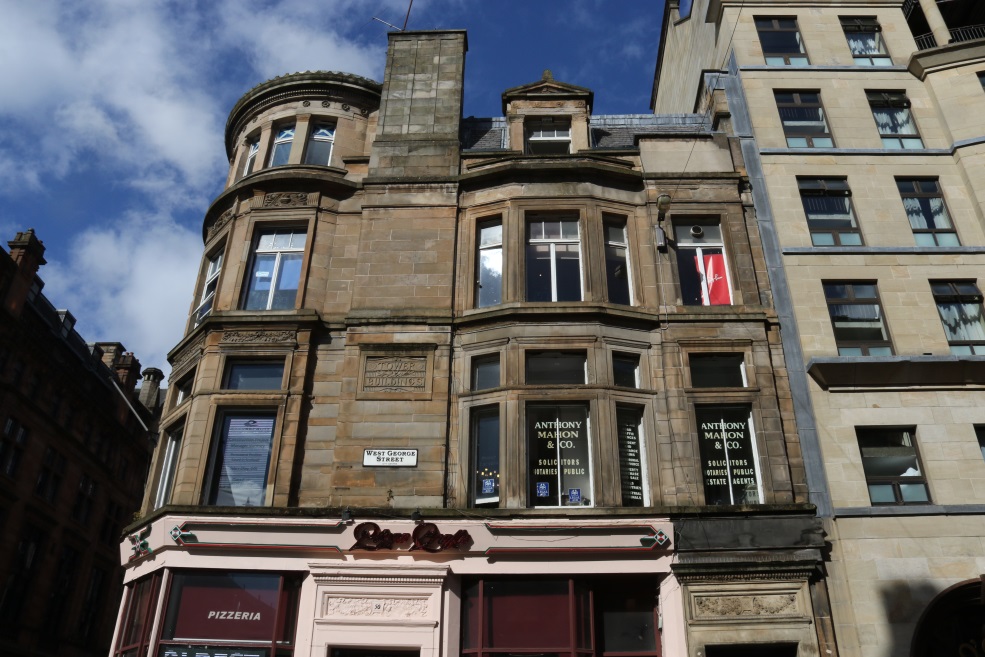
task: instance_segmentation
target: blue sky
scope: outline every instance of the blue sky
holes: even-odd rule
[[[182,336],[201,255],[201,218],[221,188],[228,168],[221,137],[228,110],[246,90],[273,76],[303,70],[338,70],[382,80],[388,28],[372,17],[402,25],[408,0],[0,0],[0,213],[0,236],[5,244],[17,231],[33,227],[46,246],[45,293],[57,307],[70,309],[79,321],[77,328],[88,341],[121,341],[146,365],[167,369],[166,353]],[[664,0],[415,0],[407,29],[467,29],[464,116],[500,115],[502,90],[534,81],[549,67],[556,79],[594,89],[596,114],[647,113]]]

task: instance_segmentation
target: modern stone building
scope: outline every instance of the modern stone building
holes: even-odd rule
[[[467,36],[461,31],[391,33],[384,84],[341,73],[309,72],[274,78],[247,92],[231,111],[224,135],[231,168],[225,189],[204,214],[203,259],[185,334],[171,353],[173,372],[143,515],[123,545],[127,590],[117,628],[113,655],[421,655],[734,655],[737,642],[766,655],[832,655],[830,611],[823,567],[824,538],[809,493],[770,276],[740,141],[734,137],[720,93],[721,112],[595,116],[593,92],[550,76],[503,92],[502,117],[461,118]]]
[[[811,499],[819,510],[831,549],[826,561],[838,652],[842,656],[982,654],[985,517],[985,323],[982,313],[985,255],[985,113],[985,3],[972,0],[873,0],[863,1],[671,0],[668,4],[653,95],[655,112],[721,111],[721,92],[746,165],[783,338]]]
[[[66,310],[57,310],[44,295],[38,271],[45,262],[43,245],[30,229],[9,240],[9,252],[0,250],[0,521],[0,655],[95,657],[108,654],[114,627],[113,611],[121,597],[122,575],[118,555],[121,532],[139,510],[151,456],[159,386],[164,374],[156,368],[145,369],[139,393],[134,390],[140,376],[140,362],[119,343],[86,343],[74,328],[75,318]]]

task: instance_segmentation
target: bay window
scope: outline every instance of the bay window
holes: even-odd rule
[[[261,231],[255,244],[243,309],[250,310],[291,309],[295,307],[307,234],[303,229],[270,229]]]
[[[607,293],[608,302],[619,304],[630,305],[632,301],[628,251],[628,246],[627,228],[625,218],[609,215],[603,215],[603,225],[605,233],[605,254]]]
[[[592,471],[588,404],[584,403],[546,404],[530,402],[526,408],[528,471],[529,482],[528,506],[537,507],[580,506],[593,506]]]
[[[752,425],[751,410],[749,406],[696,406],[695,412],[706,505],[758,504],[763,501],[763,493],[756,441]]]
[[[578,217],[565,217],[532,220],[527,223],[526,291],[528,301],[582,301],[582,284],[579,223]]]
[[[681,296],[684,305],[728,305],[732,304],[731,287],[721,228],[719,224],[674,225],[677,249],[677,259]]]
[[[305,152],[304,163],[309,164],[321,165],[330,166],[335,134],[335,126],[327,123],[316,123],[311,126]]]
[[[203,487],[203,504],[221,506],[264,506],[266,502],[266,493],[274,433],[275,417],[270,413],[250,413],[230,412],[222,415],[213,442],[205,481]]]
[[[281,166],[288,164],[290,152],[295,134],[295,124],[287,125],[276,129],[275,135],[269,157],[268,166],[272,167]]]
[[[159,480],[154,502],[154,509],[169,504],[175,478],[184,428],[180,426],[168,431],[166,444],[162,457]]]
[[[495,405],[473,409],[471,415],[472,489],[471,494],[473,507],[497,508],[500,504],[500,427],[499,406]]]
[[[201,292],[199,303],[194,312],[196,326],[202,322],[206,316],[210,314],[213,308],[217,287],[218,280],[222,265],[223,257],[223,249],[221,248],[209,256]]]

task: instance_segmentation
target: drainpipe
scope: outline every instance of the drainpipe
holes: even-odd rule
[[[938,46],[943,46],[948,44],[951,39],[949,30],[938,7],[936,0],[919,0],[920,5],[926,19],[931,29]]]

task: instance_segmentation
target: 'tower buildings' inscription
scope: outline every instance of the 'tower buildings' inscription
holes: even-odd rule
[[[426,390],[425,382],[427,362],[425,357],[368,357],[365,362],[365,373],[363,389],[367,391],[398,392],[422,392]]]

